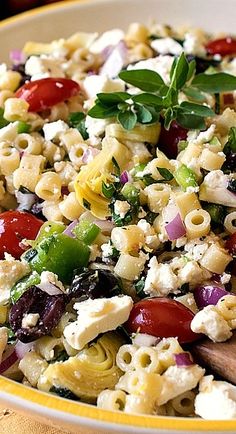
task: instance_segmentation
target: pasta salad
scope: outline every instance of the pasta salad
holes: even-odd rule
[[[236,386],[211,372],[194,357],[194,347],[205,338],[217,343],[230,340],[236,327],[236,277],[235,267],[236,241],[236,39],[228,35],[211,35],[201,30],[186,27],[175,29],[165,25],[132,23],[127,30],[113,29],[102,34],[78,32],[67,39],[59,39],[49,43],[27,42],[23,49],[10,52],[11,66],[0,64],[0,374],[31,387],[111,410],[142,414],[227,419],[236,418]]]

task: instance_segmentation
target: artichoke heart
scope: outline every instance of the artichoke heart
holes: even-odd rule
[[[132,142],[136,142],[149,143],[153,145],[157,144],[160,134],[161,128],[161,124],[157,122],[153,124],[148,125],[138,124],[130,131],[125,130],[121,125],[115,123],[113,124],[109,124],[106,128],[106,137],[114,137],[124,143],[127,141]]]
[[[103,141],[102,151],[94,158],[95,159],[83,168],[78,175],[75,181],[75,190],[78,202],[83,206],[88,206],[92,214],[99,218],[104,219],[110,215],[109,204],[109,200],[102,195],[102,186],[103,182],[110,184],[112,179],[111,175],[114,171],[113,159],[115,159],[122,172],[126,168],[131,158],[131,154],[127,147],[114,138],[105,138]]]
[[[75,356],[70,358],[64,362],[57,362],[50,365],[43,374],[43,383],[42,380],[40,389],[43,389],[42,384],[52,387],[68,389],[85,402],[95,403],[98,396],[101,391],[107,389],[113,389],[123,374],[116,364],[116,356],[120,346],[124,344],[123,339],[115,332],[108,332],[103,335],[95,342],[86,347]]]

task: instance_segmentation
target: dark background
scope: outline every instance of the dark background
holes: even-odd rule
[[[53,3],[61,0],[0,0],[0,18],[1,20],[8,17],[33,8],[41,6],[46,4]]]

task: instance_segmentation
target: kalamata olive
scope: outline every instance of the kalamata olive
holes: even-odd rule
[[[236,171],[236,153],[229,151],[230,152],[226,153],[226,159],[222,167],[222,170],[231,171]]]
[[[165,153],[165,155],[169,158],[176,158],[178,153],[178,144],[180,140],[185,140],[187,137],[187,129],[184,128],[179,125],[174,121],[173,121],[171,125],[169,130],[167,130],[162,126],[160,135],[158,143],[158,148]]]
[[[94,270],[88,270],[74,277],[71,285],[69,291],[68,296],[72,298],[79,298],[80,300],[84,300],[90,298],[95,299],[104,297],[109,298],[120,293],[121,291],[119,281],[114,275],[111,271],[102,269],[98,269]]]
[[[236,193],[236,179],[233,179],[229,180],[229,182],[227,188],[228,190],[234,193]]]
[[[25,64],[16,64],[12,66],[12,70],[20,73],[22,77],[20,82],[20,86],[21,86],[27,81],[31,79],[31,76],[27,75],[25,72]]]
[[[67,299],[64,294],[51,296],[36,286],[31,286],[19,299],[11,308],[9,318],[10,325],[19,340],[25,343],[31,342],[40,337],[49,334],[54,327],[56,327],[61,317],[65,310]],[[22,327],[22,319],[29,314],[39,314],[39,319],[36,325],[32,327]]]
[[[219,66],[220,62],[220,60],[205,58],[198,57],[190,54],[191,55],[187,55],[187,59],[190,63],[191,60],[195,60],[196,64],[196,73],[202,73],[206,71],[210,66],[215,67]]]

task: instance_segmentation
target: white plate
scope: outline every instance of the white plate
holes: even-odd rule
[[[184,24],[201,27],[212,32],[235,32],[236,0],[97,0],[79,2],[75,1],[59,3],[31,11],[9,19],[0,24],[1,61],[8,61],[9,51],[16,48],[21,48],[27,40],[44,41],[50,41],[59,37],[67,37],[77,31],[102,31],[118,27],[126,29],[130,22],[141,22],[147,24],[154,19],[158,22],[174,25]],[[178,434],[212,432],[224,434],[236,432],[236,421],[206,421],[198,419],[170,418],[134,415],[105,411],[92,406],[65,400],[55,396],[43,393],[8,380],[0,376],[0,399],[6,406],[10,406],[60,428],[68,428],[74,432],[78,432],[78,427],[88,433],[137,433],[154,434],[174,432]]]

